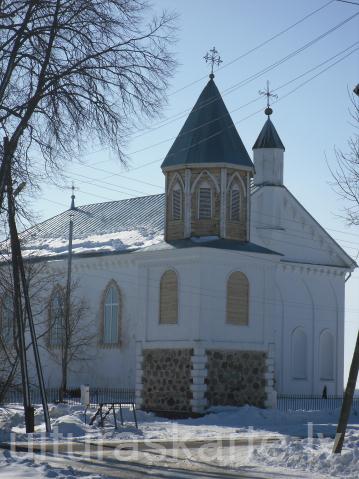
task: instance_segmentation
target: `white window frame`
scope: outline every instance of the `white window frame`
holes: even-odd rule
[[[118,289],[113,283],[106,288],[103,305],[103,336],[102,340],[104,345],[111,345],[118,344],[119,340],[119,329],[120,307],[120,294]]]
[[[199,187],[198,190],[198,202],[197,206],[198,210],[198,219],[201,220],[208,220],[212,219],[213,215],[213,194],[212,189],[208,182],[202,182]],[[209,190],[210,194],[210,213],[209,217],[201,217],[201,207],[200,209],[201,203],[201,190]]]

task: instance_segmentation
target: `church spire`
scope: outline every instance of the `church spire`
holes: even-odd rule
[[[266,90],[258,92],[267,98],[267,105],[264,112],[268,117],[261,131],[252,148],[254,156],[255,172],[254,181],[255,185],[264,185],[279,186],[283,185],[283,164],[285,148],[270,118],[273,112],[270,103],[271,98],[278,98],[270,89],[268,80]]]
[[[271,91],[269,85],[269,81],[267,80],[266,90],[260,90],[259,94],[267,97],[267,106],[264,112],[267,116],[267,120],[262,129],[255,143],[254,142],[253,150],[257,149],[266,148],[278,148],[284,150],[286,150],[273,124],[270,119],[273,112],[273,110],[270,105],[270,99],[279,97]]]

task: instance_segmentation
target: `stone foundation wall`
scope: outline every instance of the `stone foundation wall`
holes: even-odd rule
[[[191,408],[192,390],[191,391],[192,377],[191,373],[192,365],[191,360],[193,352],[192,349],[150,349],[142,351],[142,408],[157,411],[191,412]]]
[[[220,405],[240,405],[249,404],[261,407],[265,407],[267,398],[266,385],[266,353],[255,351],[231,351],[207,350],[207,389],[206,396],[209,406]]]

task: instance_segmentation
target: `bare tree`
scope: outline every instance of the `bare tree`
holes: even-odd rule
[[[344,209],[346,221],[352,225],[359,225],[359,133],[355,133],[348,141],[348,150],[345,152],[338,149],[335,150],[336,162],[335,168],[329,167],[332,175],[334,189],[345,201],[345,205]],[[359,131],[359,106],[358,99],[351,95],[352,107],[352,118],[354,127]]]
[[[14,321],[14,310],[13,306],[14,296],[14,291],[11,268],[8,256],[2,255],[0,269],[0,404],[4,399],[8,391],[12,388],[16,388],[20,385],[19,370],[19,359],[18,330],[16,321]],[[58,276],[49,272],[46,263],[42,262],[34,262],[30,260],[25,263],[26,267],[26,276],[31,294],[30,298],[35,312],[34,317],[35,324],[39,332],[37,336],[39,340],[40,338],[48,335],[48,321],[44,319],[44,313],[46,309],[45,292],[58,280]],[[25,348],[28,350],[30,346],[29,337]],[[23,318],[27,317],[23,306],[22,313]],[[26,331],[28,327],[26,323],[25,327]]]
[[[0,0],[0,129],[4,137],[8,138],[6,151],[2,151],[2,158],[8,158],[0,163],[0,210],[2,206],[7,175],[10,168],[18,170],[30,178],[34,170],[48,171],[61,170],[62,160],[71,159],[92,141],[111,147],[121,161],[126,161],[123,148],[131,129],[138,120],[156,115],[165,101],[165,91],[175,63],[169,51],[174,25],[174,17],[164,11],[158,18],[148,19],[151,10],[146,0],[18,0]]]
[[[71,300],[69,306],[68,322],[65,325],[66,293],[66,288],[57,284],[51,296],[50,302],[48,304],[48,321],[47,348],[56,363],[60,365],[61,369],[61,393],[62,399],[66,391],[68,383],[68,375],[69,371],[75,371],[83,366],[86,361],[93,359],[97,334],[95,324],[88,320],[88,307],[86,301],[77,293],[79,286],[79,282],[73,282],[71,288]],[[65,349],[67,354],[62,354]]]

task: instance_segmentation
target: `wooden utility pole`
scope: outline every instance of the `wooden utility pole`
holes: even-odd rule
[[[350,415],[355,389],[358,376],[359,366],[359,329],[358,331],[356,343],[348,378],[346,389],[344,395],[340,416],[337,428],[335,440],[333,448],[333,453],[341,453],[349,417]],[[357,84],[353,91],[355,95],[359,96],[359,84]]]
[[[74,186],[72,186],[72,191],[70,212],[69,233],[68,259],[67,272],[67,280],[65,296],[64,319],[64,326],[63,324],[64,333],[62,340],[62,379],[60,391],[60,400],[63,401],[67,386],[67,375],[68,365],[69,347],[69,343],[71,340],[70,324],[71,306],[71,295],[72,273],[72,254],[73,232],[73,219],[75,207],[75,203]]]
[[[359,329],[352,361],[346,388],[344,395],[340,416],[337,428],[335,440],[333,449],[333,453],[341,453],[344,441],[347,425],[351,410],[354,393],[358,376],[359,364]]]

